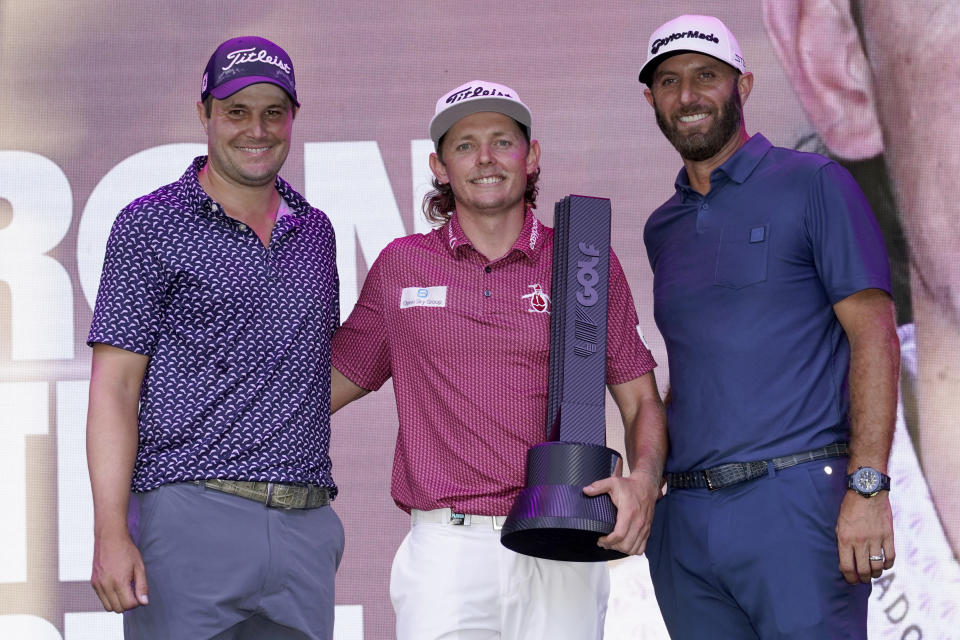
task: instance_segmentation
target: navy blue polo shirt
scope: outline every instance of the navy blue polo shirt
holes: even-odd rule
[[[676,472],[704,468],[728,462],[758,460],[805,451],[848,438],[848,388],[849,344],[831,305],[859,291],[874,287],[890,292],[889,269],[882,236],[862,192],[846,170],[823,156],[774,147],[758,133],[711,175],[711,189],[705,197],[691,188],[684,168],[676,179],[676,193],[648,218],[643,235],[654,276],[654,315],[668,352],[672,400],[667,409],[670,446],[666,470]]]
[[[200,156],[179,180],[131,203],[118,215],[110,234],[88,342],[111,345],[150,357],[141,392],[138,451],[132,484],[134,491],[146,491],[166,483],[206,478],[310,483],[334,488],[329,455],[330,339],[340,321],[334,233],[329,220],[278,177],[275,186],[291,211],[277,220],[267,248],[250,228],[229,217],[202,189],[196,176],[207,160]]]

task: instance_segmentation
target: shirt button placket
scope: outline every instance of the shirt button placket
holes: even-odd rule
[[[697,231],[702,232],[706,225],[708,219],[710,206],[706,200],[703,200],[699,206],[697,212]]]
[[[492,292],[489,282],[484,281],[482,284],[483,289],[484,303],[482,306],[482,312],[486,313],[490,311],[489,305],[485,302],[492,297]],[[485,265],[483,268],[483,274],[482,279],[487,275],[491,273],[493,269],[491,265]]]

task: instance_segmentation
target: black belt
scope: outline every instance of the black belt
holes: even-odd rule
[[[768,466],[771,462],[774,469],[779,471],[803,463],[832,458],[849,456],[849,445],[845,442],[836,442],[821,448],[796,454],[766,460],[742,463],[730,463],[704,470],[665,474],[668,487],[681,489],[696,488],[705,488],[716,490],[758,478],[768,474]]]

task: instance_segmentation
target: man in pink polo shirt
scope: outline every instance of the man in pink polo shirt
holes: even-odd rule
[[[499,544],[500,526],[523,485],[526,449],[544,440],[547,402],[553,232],[534,216],[541,147],[530,136],[532,114],[510,87],[474,80],[440,97],[430,128],[436,151],[430,158],[434,189],[425,199],[425,214],[439,228],[393,241],[372,265],[353,313],[333,337],[332,407],[334,411],[393,377],[400,424],[392,476],[392,496],[399,507],[411,513],[412,527],[396,555],[391,574],[391,597],[396,612],[398,640],[450,638],[601,638],[609,586],[606,564],[549,561],[517,554]],[[630,476],[604,479],[584,489],[590,495],[608,492],[619,509],[615,530],[597,543],[630,554],[643,553],[659,488],[666,445],[663,409],[652,371],[655,363],[638,332],[634,304],[619,262],[611,255],[606,382],[623,416]]]

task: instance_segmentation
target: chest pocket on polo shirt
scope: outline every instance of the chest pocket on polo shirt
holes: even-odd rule
[[[717,255],[714,285],[737,289],[765,281],[767,277],[767,270],[770,224],[746,225],[726,226],[722,231]]]

